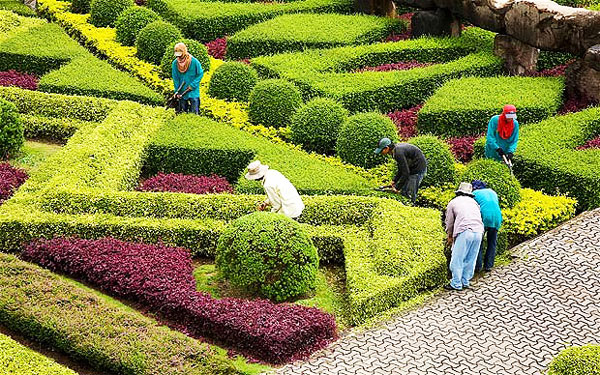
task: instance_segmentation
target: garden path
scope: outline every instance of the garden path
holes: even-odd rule
[[[310,360],[293,363],[276,370],[281,374],[445,374],[449,375],[544,374],[551,359],[566,346],[600,342],[600,209],[584,214],[538,238],[512,249],[517,259],[509,265],[497,268],[474,282],[471,289],[458,292],[444,292],[439,297],[372,330],[361,332],[351,332],[326,349],[313,355]]]

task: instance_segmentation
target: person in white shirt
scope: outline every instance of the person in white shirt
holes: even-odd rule
[[[268,198],[257,209],[263,211],[270,204],[272,207],[270,212],[281,213],[293,219],[297,219],[302,213],[305,207],[296,189],[290,181],[278,171],[269,168],[269,166],[261,164],[258,160],[249,164],[247,168],[248,172],[245,176],[246,179],[260,181]]]

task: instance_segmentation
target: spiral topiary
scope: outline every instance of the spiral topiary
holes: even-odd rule
[[[139,33],[136,39],[137,56],[142,60],[159,65],[168,45],[182,38],[181,33],[178,28],[171,24],[163,21],[154,21],[143,28]]]
[[[17,108],[14,104],[3,99],[0,99],[0,159],[3,159],[7,157],[20,149],[24,142],[24,131]]]
[[[296,111],[303,103],[300,92],[296,86],[288,81],[280,79],[272,79],[257,83],[249,95],[249,105],[248,112],[250,121],[256,124],[262,124],[266,126],[280,127],[288,125]]]
[[[396,127],[388,117],[374,112],[368,113],[361,113],[351,116],[348,120],[341,128],[339,132],[336,148],[337,153],[343,161],[365,168],[371,168],[383,163],[386,158],[382,155],[373,154],[377,146],[380,139],[385,137],[389,138],[394,142],[398,140]]]
[[[511,174],[507,166],[502,163],[489,159],[479,159],[468,164],[464,174],[460,177],[461,181],[470,182],[474,180],[480,180],[486,183],[488,187],[494,190],[497,194],[502,208],[511,208],[521,200],[521,187],[519,181]]]
[[[208,90],[208,94],[212,97],[220,99],[236,101],[248,101],[250,93],[256,84],[258,79],[257,72],[247,64],[239,62],[227,62],[215,70],[210,81]]]
[[[315,286],[315,280],[318,267],[318,258],[317,251],[311,240],[299,223],[283,215],[269,212],[257,212],[232,221],[219,238],[216,255],[216,265],[220,273],[234,285],[278,302],[287,300],[304,294]]]
[[[348,111],[340,104],[334,100],[323,98],[318,98],[312,100],[300,108],[293,117],[291,125],[291,138],[294,143],[301,144],[306,150],[324,154],[332,154],[334,153],[340,127],[347,121]]]
[[[134,6],[134,0],[92,0],[90,6],[90,15],[89,22],[96,27],[114,27],[117,19],[125,10]]]
[[[136,38],[139,32],[146,26],[151,23],[161,19],[155,12],[148,8],[142,7],[131,7],[123,12],[117,19],[115,24],[116,26],[116,40],[120,43],[126,46],[134,46]]]
[[[198,59],[204,71],[208,72],[211,66],[207,48],[201,43],[197,41],[189,39],[183,39],[172,42],[168,45],[161,60],[161,72],[164,77],[172,77],[172,63],[175,58],[174,53],[174,47],[178,42],[182,42],[187,46],[189,54]]]
[[[416,137],[410,139],[409,142],[421,149],[427,161],[427,173],[422,182],[423,186],[442,186],[448,183],[455,183],[457,178],[454,158],[448,145],[443,141],[437,137],[432,135],[425,135]]]

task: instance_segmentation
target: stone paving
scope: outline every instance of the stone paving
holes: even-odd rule
[[[600,342],[600,210],[586,213],[537,239],[512,250],[517,259],[508,266],[498,268],[475,281],[470,289],[457,292],[444,292],[437,298],[373,330],[348,334],[326,349],[313,355],[309,360],[288,365],[277,370],[281,374],[459,374],[463,375],[544,374],[552,358],[562,349],[568,346]]]

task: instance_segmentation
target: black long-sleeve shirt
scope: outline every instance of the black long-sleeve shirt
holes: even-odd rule
[[[401,188],[404,184],[410,175],[417,174],[424,171],[427,166],[427,162],[423,153],[418,147],[408,143],[397,143],[394,148],[393,152],[393,156],[397,163],[397,167],[398,169],[396,175],[393,180],[396,188]]]

